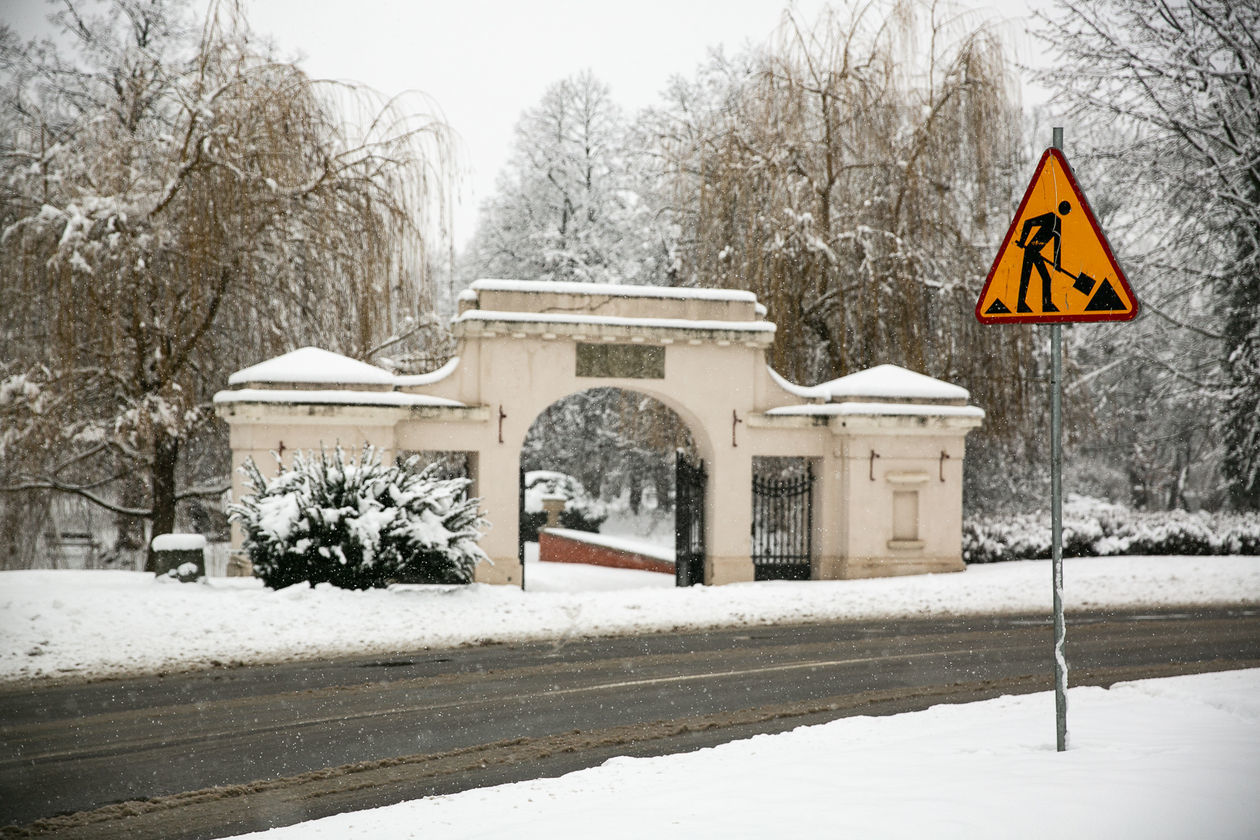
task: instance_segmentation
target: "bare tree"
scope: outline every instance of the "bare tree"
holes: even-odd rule
[[[1130,330],[1107,329],[1087,331],[1096,368],[1095,392],[1110,402],[1134,431],[1128,443],[1130,480],[1139,503],[1185,505],[1187,479],[1196,471],[1220,469],[1232,504],[1242,509],[1260,509],[1260,38],[1260,5],[1217,0],[1110,0],[1088,4],[1066,1],[1042,16],[1037,28],[1058,58],[1046,78],[1072,108],[1083,165],[1116,188],[1114,227],[1124,258],[1149,314]],[[1218,497],[1208,486],[1197,501],[1211,505]],[[1114,348],[1115,354],[1097,354],[1096,347]]]
[[[1047,77],[1074,109],[1086,163],[1118,186],[1117,228],[1149,316],[1141,329],[1093,333],[1095,343],[1122,347],[1124,359],[1099,359],[1099,384],[1112,397],[1132,396],[1124,409],[1159,419],[1142,431],[1132,467],[1148,462],[1170,503],[1183,502],[1185,474],[1197,460],[1221,465],[1231,501],[1237,508],[1260,509],[1260,5],[1253,0],[1109,0],[1099,3],[1060,2],[1056,11],[1042,16],[1038,30],[1058,57]]]
[[[1005,428],[1025,410],[1036,373],[1032,343],[1025,332],[986,329],[973,320],[974,301],[1011,208],[1020,160],[1019,111],[1011,95],[1000,43],[987,29],[970,29],[942,6],[871,0],[841,12],[828,8],[811,27],[789,13],[771,45],[731,58],[717,54],[694,82],[676,82],[669,105],[653,120],[674,182],[681,279],[683,283],[750,288],[767,304],[779,328],[772,354],[773,366],[797,381],[820,381],[886,361],[967,383],[986,406],[997,428]]]
[[[0,307],[0,460],[6,497],[39,489],[75,494],[125,516],[148,519],[154,532],[171,531],[179,498],[220,488],[177,487],[182,444],[210,424],[209,397],[231,370],[264,355],[314,341],[361,357],[393,331],[402,317],[429,307],[424,246],[433,202],[445,194],[447,134],[440,122],[372,104],[356,91],[321,84],[260,48],[237,7],[213,3],[200,27],[192,26],[185,4],[171,0],[111,0],[104,6],[64,0],[54,19],[72,47],[2,40],[3,103],[0,110],[4,305]]]

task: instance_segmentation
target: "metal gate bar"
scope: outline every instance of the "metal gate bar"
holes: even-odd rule
[[[812,544],[812,490],[814,479],[812,465],[807,462],[805,475],[797,478],[773,479],[754,475],[753,481],[752,553],[756,580],[809,580],[811,572]]]
[[[704,540],[705,492],[707,477],[703,460],[693,463],[680,451],[676,454],[675,495],[675,562],[677,586],[689,586],[704,583],[705,544]]]
[[[522,465],[519,469],[518,497],[518,560],[520,564],[521,576],[521,590],[526,588],[525,542],[520,535],[521,527],[520,523],[524,521],[526,513],[525,497],[526,493],[525,481],[526,477],[526,471]]]

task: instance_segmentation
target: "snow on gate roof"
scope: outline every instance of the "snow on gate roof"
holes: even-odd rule
[[[264,383],[330,383],[360,385],[396,385],[396,378],[394,374],[382,368],[313,346],[307,346],[232,373],[229,379],[229,385],[239,385],[253,382]]]
[[[969,397],[968,389],[891,364],[883,364],[814,386],[814,391],[833,402],[850,401],[855,398],[907,399],[941,401],[966,401]]]
[[[629,285],[552,281],[537,281],[506,279],[478,279],[471,284],[470,291],[544,292],[554,294],[576,294],[592,296],[664,298],[684,300],[732,301],[757,303],[755,294],[747,290]]]
[[[965,388],[926,376],[892,364],[884,364],[813,386],[802,386],[791,383],[771,368],[767,368],[771,376],[781,388],[799,398],[822,402],[830,405],[807,405],[783,407],[771,410],[769,414],[799,414],[830,415],[859,413],[858,404],[869,408],[885,400],[910,401],[929,404],[925,408],[949,406],[956,407],[964,405],[970,396]],[[842,409],[845,404],[851,408]]]
[[[245,388],[219,391],[214,396],[213,401],[217,406],[239,403],[261,403],[305,405],[385,406],[405,408],[440,407],[465,408],[464,404],[458,401],[440,397],[391,391],[369,391],[337,389],[301,390]]]
[[[631,317],[608,315],[595,315],[580,313],[544,313],[486,310],[475,309],[463,312],[454,319],[454,323],[465,323],[473,321],[534,323],[652,328],[689,329],[693,330],[774,333],[777,325],[767,321],[734,321],[647,317]]]

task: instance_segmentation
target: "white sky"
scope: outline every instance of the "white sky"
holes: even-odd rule
[[[767,39],[780,21],[788,0],[640,0],[612,3],[595,0],[244,0],[253,29],[274,38],[284,58],[297,56],[311,75],[361,82],[388,96],[416,89],[432,99],[459,136],[464,175],[456,212],[456,242],[461,243],[471,235],[477,206],[490,192],[512,146],[513,128],[523,110],[537,103],[548,86],[586,68],[611,87],[614,100],[629,111],[654,103],[672,75],[690,76],[712,48],[721,44],[730,52]],[[1023,31],[1029,9],[1047,4],[1049,0],[964,0],[963,6],[1000,22],[1019,62],[1035,63],[1034,47]],[[42,4],[36,0],[0,0],[2,12],[25,35],[38,23]],[[794,0],[802,19],[813,20],[824,0]]]
[[[466,173],[455,219],[457,243],[472,235],[477,205],[492,193],[495,178],[510,153],[514,127],[523,110],[536,104],[551,84],[587,68],[611,87],[613,99],[629,111],[654,103],[672,75],[690,76],[712,47],[722,45],[730,52],[767,39],[781,20],[787,0],[636,0],[632,3],[602,3],[597,0],[363,0],[344,2],[299,0],[249,0],[250,18],[255,29],[273,36],[283,51],[304,54],[306,69],[314,75],[362,82],[389,96],[413,88],[432,98],[460,137]],[[972,0],[965,5],[1003,22],[1018,51],[1026,51],[1023,25],[1031,0]],[[805,20],[813,20],[823,0],[796,0],[795,6]]]

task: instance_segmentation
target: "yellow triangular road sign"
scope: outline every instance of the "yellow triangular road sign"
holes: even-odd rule
[[[1061,151],[1052,147],[1044,153],[993,264],[977,302],[976,317],[983,323],[1049,323],[1129,320],[1136,317],[1139,305]]]

